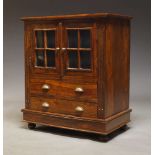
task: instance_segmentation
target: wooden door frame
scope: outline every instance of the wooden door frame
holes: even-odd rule
[[[97,71],[97,50],[96,33],[96,23],[95,21],[87,22],[83,22],[75,21],[75,26],[74,23],[72,27],[72,23],[71,25],[70,20],[69,22],[65,21],[62,25],[62,49],[63,47],[68,48],[66,47],[67,45],[67,36],[66,32],[68,32],[65,30],[70,29],[91,29],[91,43],[92,47],[91,58],[91,62],[92,70],[85,70],[87,69],[81,70],[67,70],[66,67],[66,58],[63,56],[66,56],[67,57],[64,52],[62,52],[63,58],[63,72],[64,72],[63,74],[64,78],[68,76],[79,77],[81,76],[96,77]]]
[[[33,26],[31,32],[32,30],[32,39],[33,45],[32,43],[31,59],[31,73],[32,75],[37,74],[39,74],[39,76],[50,75],[52,75],[54,77],[59,77],[60,75],[60,60],[59,60],[60,58],[59,51],[56,50],[57,47],[59,47],[60,41],[59,42],[60,38],[59,32],[60,34],[60,29],[58,23],[55,23],[39,24],[38,23]],[[55,48],[55,57],[56,65],[55,69],[48,67],[50,68],[40,67],[36,67],[35,64],[35,52],[36,48],[35,44],[36,46],[35,39],[36,41],[35,35],[35,31],[38,31],[36,30],[41,30],[45,31],[50,30],[55,30],[56,33],[55,40],[56,47]],[[46,47],[44,47],[44,50],[46,50]]]

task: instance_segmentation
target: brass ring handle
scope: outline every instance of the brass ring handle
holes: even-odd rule
[[[84,111],[83,107],[79,106],[78,105],[75,109],[75,111],[79,112],[83,112]]]
[[[51,89],[50,88],[50,87],[48,84],[44,84],[42,87],[42,89],[47,90]]]
[[[47,108],[49,108],[49,104],[47,102],[43,102],[42,105],[42,107]]]
[[[75,87],[75,92],[83,93],[84,92],[83,88],[79,87],[77,87],[76,89]]]

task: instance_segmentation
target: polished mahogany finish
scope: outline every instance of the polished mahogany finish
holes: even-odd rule
[[[25,108],[22,109],[23,115],[23,119],[29,124],[29,128],[35,128],[35,124],[39,124],[67,129],[82,131],[106,135],[121,127],[125,126],[130,120],[129,97],[129,75],[130,53],[130,21],[131,17],[108,13],[99,13],[95,14],[86,14],[72,15],[56,16],[34,17],[25,17],[21,19],[24,20],[25,40]]]

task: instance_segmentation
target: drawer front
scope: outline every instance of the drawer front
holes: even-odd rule
[[[79,117],[97,118],[97,104],[93,103],[85,102],[72,101],[56,99],[43,98],[31,97],[30,109],[33,110],[45,112],[57,113],[62,114],[71,115]]]
[[[40,81],[31,81],[30,88],[31,97],[32,96],[37,95],[49,97],[58,97],[62,99],[76,100],[80,101],[97,102],[97,85],[95,84],[83,84],[69,83],[60,81],[50,80],[44,80]],[[45,86],[45,90],[44,88]],[[49,88],[46,88],[47,87]]]

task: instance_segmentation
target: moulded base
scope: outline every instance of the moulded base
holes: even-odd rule
[[[126,125],[130,120],[130,114],[131,110],[130,109],[119,113],[108,118],[104,119],[92,119],[88,118],[78,117],[67,115],[58,114],[45,112],[34,111],[26,109],[22,109],[23,115],[23,120],[29,123],[41,124],[42,125],[50,126],[67,129],[85,132],[92,133],[100,134],[103,135],[107,135],[116,130]]]

